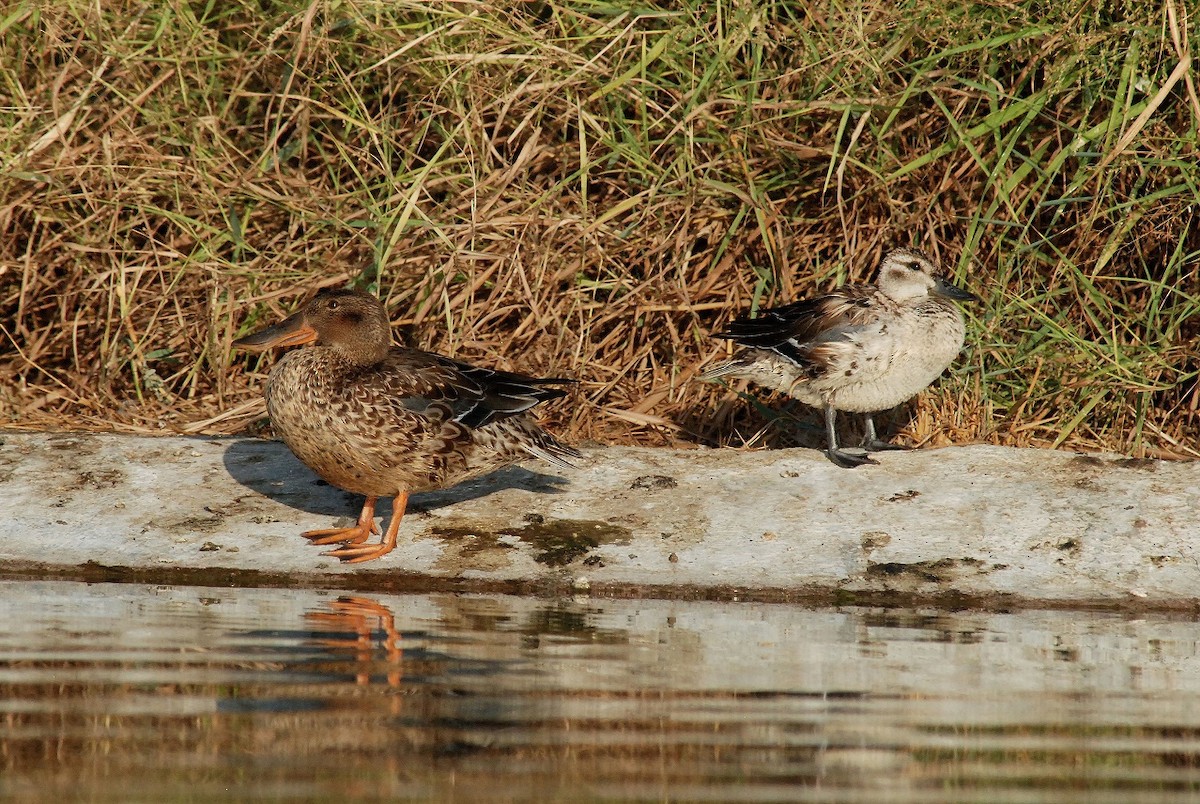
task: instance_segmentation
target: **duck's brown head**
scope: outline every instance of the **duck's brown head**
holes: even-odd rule
[[[234,341],[235,347],[258,352],[277,346],[318,345],[331,349],[345,359],[357,365],[371,365],[384,359],[390,347],[390,326],[385,307],[377,298],[359,291],[343,290],[327,290],[319,293],[298,311],[280,323]]]

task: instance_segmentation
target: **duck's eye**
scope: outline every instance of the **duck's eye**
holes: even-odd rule
[[[909,268],[914,271],[920,271],[921,267],[920,262],[914,261],[910,263]]]
[[[340,305],[336,299],[332,299],[327,302],[327,309],[332,311],[338,309]]]

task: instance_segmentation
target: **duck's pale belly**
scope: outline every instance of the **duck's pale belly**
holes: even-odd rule
[[[868,413],[890,409],[912,398],[938,378],[961,350],[965,329],[962,319],[956,313],[921,323],[919,332],[891,321],[885,331],[868,330],[855,339],[829,345],[828,362],[817,376],[812,376],[802,367],[774,352],[759,350],[749,370],[739,371],[738,375],[764,386],[783,392],[808,405],[820,408],[827,404],[840,411]]]

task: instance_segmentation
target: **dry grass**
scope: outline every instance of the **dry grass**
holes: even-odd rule
[[[351,283],[384,295],[407,341],[497,367],[580,377],[575,403],[546,411],[568,438],[630,443],[805,441],[805,432],[774,422],[783,400],[747,401],[694,378],[725,346],[706,335],[735,312],[868,277],[884,249],[906,243],[930,249],[986,302],[973,312],[967,353],[941,383],[892,422],[916,442],[972,441],[1111,449],[1137,455],[1197,455],[1198,228],[1200,107],[1186,44],[1198,31],[1175,2],[1017,3],[959,13],[931,0],[819,10],[786,3],[700,2],[636,7],[580,0],[504,4],[346,0],[301,4],[11,2],[0,15],[0,160],[0,416],[11,426],[228,433],[259,418],[262,363],[230,352],[230,340],[323,286]]]

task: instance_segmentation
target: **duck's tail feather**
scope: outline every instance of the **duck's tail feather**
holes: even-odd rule
[[[716,381],[728,377],[738,375],[743,368],[736,359],[724,361],[708,368],[699,375],[701,380],[708,381]]]
[[[565,469],[572,469],[577,467],[570,459],[581,459],[583,454],[574,448],[559,442],[551,436],[543,431],[539,431],[540,436],[537,440],[523,443],[522,447],[532,455],[557,467]]]
[[[474,431],[474,438],[478,444],[511,462],[519,461],[522,454],[539,458],[559,468],[568,469],[576,467],[571,459],[579,459],[583,457],[579,451],[560,442],[544,430],[529,415],[518,415],[495,421]]]

